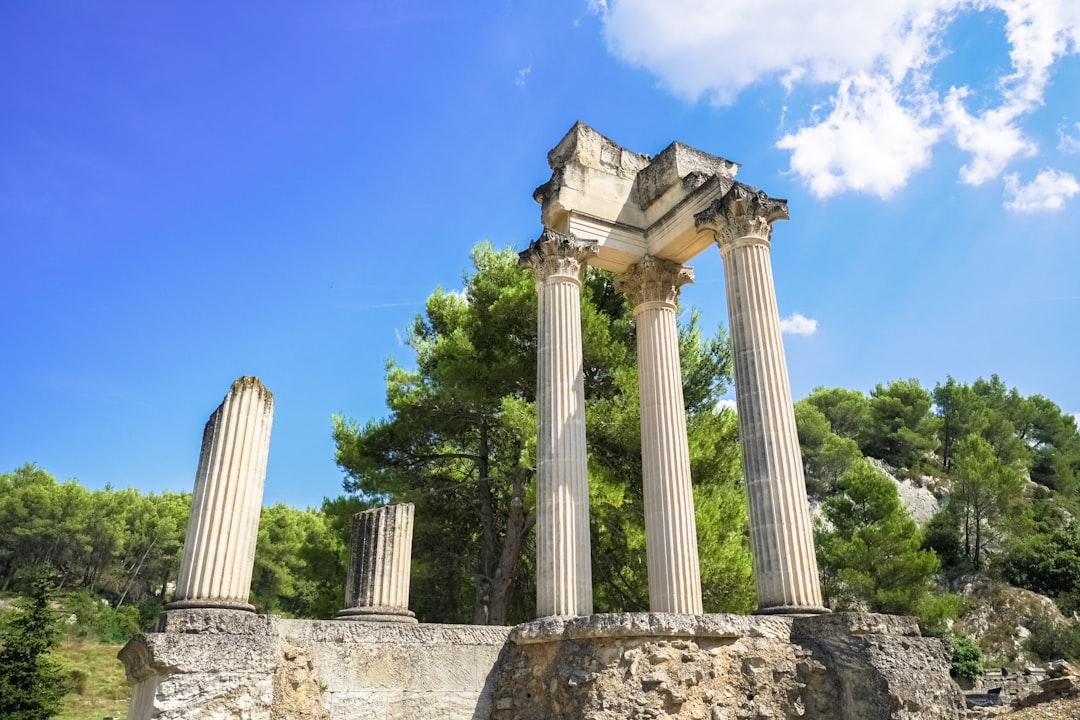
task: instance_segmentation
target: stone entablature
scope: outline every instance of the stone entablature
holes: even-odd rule
[[[592,265],[620,273],[647,254],[683,264],[710,245],[712,238],[697,231],[692,218],[729,189],[739,165],[675,141],[654,157],[627,150],[579,121],[548,154],[548,162],[553,172],[551,179],[534,191],[534,198],[542,205],[541,220],[544,226],[586,241],[597,241],[600,251]]]

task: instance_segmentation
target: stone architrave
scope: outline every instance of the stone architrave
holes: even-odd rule
[[[728,192],[694,217],[698,228],[712,231],[723,259],[729,317],[735,360],[735,378],[743,471],[747,485],[752,549],[759,613],[827,613],[822,603],[808,504],[770,261],[771,222],[788,217],[786,200],[773,199],[749,186],[735,182]]]
[[[699,614],[703,612],[700,572],[683,395],[676,312],[680,287],[693,281],[693,270],[671,261],[647,255],[616,279],[616,289],[632,298],[636,323],[641,420],[642,458],[646,540],[650,606],[652,612]]]
[[[255,611],[248,602],[262,500],[273,413],[273,396],[256,377],[246,376],[236,380],[205,426],[181,566],[173,601],[166,606],[167,610],[190,608],[219,608]]]
[[[534,273],[538,295],[538,346],[537,549],[537,616],[592,614],[592,597],[588,489],[580,303],[581,277],[588,259],[597,253],[596,243],[581,241],[572,235],[547,230],[520,255],[520,264]]]
[[[351,558],[346,587],[346,607],[337,614],[337,619],[371,621],[416,623],[414,614],[408,610],[414,513],[414,504],[396,504],[354,514],[352,528]]]

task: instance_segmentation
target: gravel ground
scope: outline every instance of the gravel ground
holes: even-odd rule
[[[1024,709],[987,712],[969,712],[969,718],[987,718],[1013,720],[1080,720],[1080,697],[1071,697],[1061,698]]]

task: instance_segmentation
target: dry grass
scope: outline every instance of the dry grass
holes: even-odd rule
[[[117,654],[122,646],[83,640],[65,640],[54,653],[64,668],[66,674],[82,687],[82,693],[73,692],[65,696],[61,710],[55,720],[100,720],[107,717],[125,720],[132,689],[126,680],[123,665],[117,658]]]

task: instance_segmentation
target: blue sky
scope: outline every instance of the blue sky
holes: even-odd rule
[[[1080,213],[1080,5],[1070,0],[1018,1],[894,0],[889,6],[836,0],[763,0],[753,3],[647,0],[441,3],[422,0],[366,0],[362,2],[94,3],[45,1],[0,4],[0,338],[0,472],[30,462],[88,485],[183,490],[192,486],[203,425],[236,376],[257,374],[277,398],[264,500],[308,507],[341,493],[329,427],[333,411],[363,420],[384,415],[383,362],[411,360],[398,338],[433,287],[459,288],[471,246],[482,239],[521,249],[541,231],[532,189],[550,177],[545,155],[578,118],[631,150],[653,154],[675,139],[742,164],[739,179],[789,201],[791,220],[775,225],[772,258],[794,396],[820,385],[871,390],[877,383],[914,376],[929,388],[949,374],[964,382],[995,373],[1025,394],[1040,394],[1079,414]],[[699,307],[708,326],[726,320],[720,257],[712,248],[695,259],[696,283],[683,289],[683,303]]]

